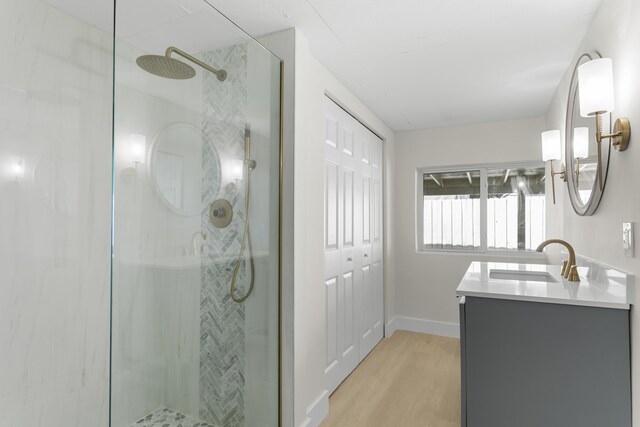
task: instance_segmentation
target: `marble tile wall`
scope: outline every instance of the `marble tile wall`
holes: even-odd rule
[[[119,39],[116,44],[115,144],[114,221],[115,252],[113,262],[113,367],[112,427],[125,427],[160,407],[168,407],[186,414],[197,415],[199,407],[199,336],[200,256],[194,253],[192,237],[200,231],[200,215],[184,215],[168,208],[153,184],[150,157],[157,137],[168,127],[180,122],[200,126],[202,103],[202,87],[200,78],[182,81],[164,79],[150,74],[137,67],[135,59],[144,52]],[[134,166],[129,155],[128,144],[131,133],[146,135],[147,162]],[[130,175],[132,166],[137,173]]]
[[[0,41],[4,50],[0,76],[0,343],[0,425],[10,427],[106,427],[108,420],[109,296],[111,159],[112,39],[110,35],[65,14],[38,0],[0,1]]]
[[[0,337],[0,427],[107,427],[109,415],[109,338],[112,109],[112,36],[37,0],[8,0],[0,3],[0,41],[8,48],[0,73]],[[180,216],[163,206],[149,181],[148,164],[137,165],[135,177],[124,174],[132,165],[126,146],[130,133],[146,134],[149,146],[160,129],[175,122],[188,122],[203,127],[206,137],[218,150],[221,162],[243,159],[243,130],[251,104],[246,91],[253,85],[267,91],[259,73],[247,83],[247,45],[240,45],[209,52],[206,60],[229,71],[228,85],[214,79],[194,79],[186,83],[157,78],[139,71],[134,60],[142,52],[119,40],[116,45],[115,186],[115,249],[113,268],[113,427],[125,427],[163,406],[220,426],[253,425],[278,410],[264,392],[275,398],[277,348],[277,261],[272,224],[277,216],[271,196],[277,178],[266,165],[277,163],[273,136],[255,124],[273,119],[273,111],[259,107],[265,116],[253,123],[260,165],[256,181],[263,216],[256,221],[256,246],[263,254],[256,264],[264,282],[245,306],[229,301],[230,268],[238,250],[245,217],[242,181],[234,191],[223,182],[217,195],[229,198],[236,209],[236,220],[227,230],[213,230],[203,216]],[[191,252],[193,235],[200,230],[208,234],[205,262]],[[245,269],[241,271],[240,288],[246,285]],[[212,169],[202,184],[212,184]],[[248,328],[246,309],[252,319]]]

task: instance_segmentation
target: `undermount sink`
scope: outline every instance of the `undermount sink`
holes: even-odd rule
[[[489,272],[489,278],[494,279],[508,280],[525,281],[530,281],[552,283],[557,283],[557,280],[551,275],[547,272],[537,271],[522,271],[506,270],[494,269]]]

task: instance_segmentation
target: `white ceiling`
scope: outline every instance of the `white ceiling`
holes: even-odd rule
[[[208,0],[215,6],[252,35],[256,36],[293,26],[297,27],[309,38],[313,55],[394,130],[405,130],[446,126],[539,116],[545,113],[562,76],[569,64],[602,0],[258,0]]]
[[[538,116],[544,114],[559,83],[602,0],[207,0],[254,37],[295,26],[309,39],[313,55],[395,131],[466,124]],[[142,49],[159,53],[168,45],[175,44],[193,52],[229,43],[241,36],[239,31],[216,15],[203,0],[118,0],[118,35]],[[47,0],[51,3],[104,29],[112,29],[112,6],[103,0]]]
[[[167,46],[175,46],[194,54],[207,50],[238,43],[248,40],[249,36],[241,31],[204,0],[116,0],[116,33],[119,40],[123,40],[140,49],[149,53],[163,54]],[[113,0],[43,0],[56,7],[110,33],[113,32],[114,13]]]

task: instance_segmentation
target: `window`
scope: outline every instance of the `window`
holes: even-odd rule
[[[481,248],[481,223],[480,219],[481,173],[478,169],[472,171],[441,173],[424,173],[423,178],[423,249],[461,249],[473,250]]]
[[[545,167],[539,164],[528,165],[492,166],[450,170],[434,170],[424,169],[418,171],[419,196],[418,205],[418,246],[420,250],[487,251],[532,251],[544,240],[545,220]]]

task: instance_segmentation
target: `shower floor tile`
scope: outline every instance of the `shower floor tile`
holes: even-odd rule
[[[159,408],[131,425],[130,427],[216,427],[212,424],[206,423],[167,408]]]

